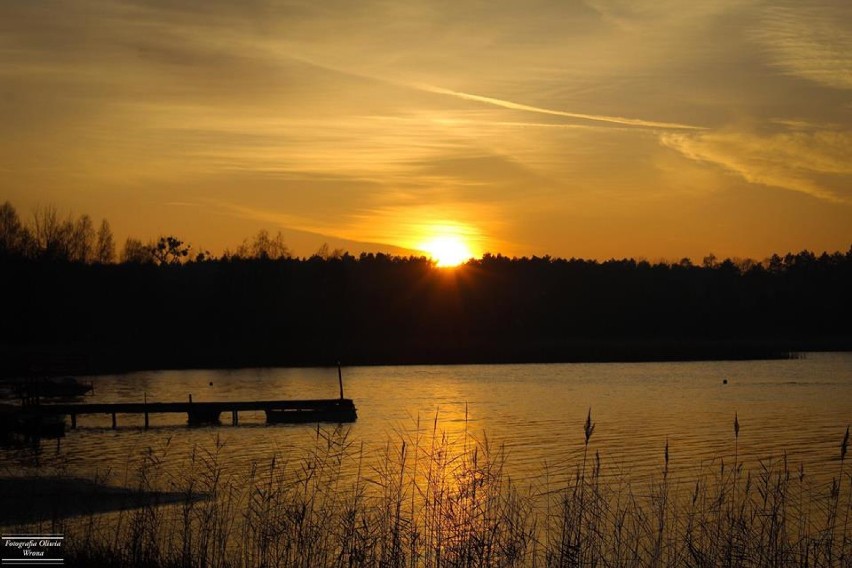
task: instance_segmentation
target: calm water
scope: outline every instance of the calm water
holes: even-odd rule
[[[759,459],[786,453],[792,469],[801,463],[814,478],[829,478],[838,466],[840,440],[852,417],[852,353],[811,354],[800,360],[729,362],[371,367],[343,368],[346,396],[355,400],[359,418],[351,427],[350,440],[377,454],[389,440],[397,444],[399,434],[412,435],[418,424],[427,437],[437,414],[439,430],[456,436],[465,431],[506,448],[509,472],[515,479],[536,480],[544,470],[568,471],[583,449],[583,425],[589,408],[596,426],[590,447],[600,451],[606,474],[646,477],[660,471],[665,443],[669,439],[672,470],[688,477],[734,452],[733,420],[736,411],[740,422],[739,453],[748,468],[757,469]],[[316,426],[265,425],[263,413],[241,413],[239,427],[230,426],[230,415],[222,414],[222,427],[187,428],[184,415],[152,415],[150,430],[144,430],[142,416],[118,415],[118,430],[112,431],[110,416],[82,416],[61,443],[45,443],[37,453],[30,449],[0,449],[1,470],[20,472],[37,465],[41,470],[60,469],[72,475],[90,476],[109,471],[111,482],[118,484],[131,477],[140,455],[150,446],[165,455],[168,467],[182,467],[193,447],[213,447],[217,439],[225,445],[220,454],[229,469],[247,471],[252,462],[267,463],[273,456],[290,460],[314,444]],[[195,401],[337,397],[337,369],[279,369],[145,372],[94,377],[95,392],[87,402],[184,401],[191,392]]]

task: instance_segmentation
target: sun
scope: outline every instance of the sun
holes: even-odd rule
[[[437,236],[424,243],[420,248],[429,254],[439,267],[454,267],[459,265],[470,259],[473,255],[469,247],[461,237],[454,235]]]

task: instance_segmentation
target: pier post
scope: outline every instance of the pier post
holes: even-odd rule
[[[112,429],[117,429],[116,414],[114,411],[112,414]]]
[[[343,400],[344,396],[343,384],[342,377],[342,373],[340,363],[338,360],[338,371],[339,385],[340,399]]]
[[[71,414],[71,427],[72,429],[76,429],[76,414]]]
[[[238,411],[233,409],[232,414],[232,425],[237,427],[238,423]]]
[[[146,409],[146,411],[144,413],[144,428],[147,430],[149,427],[149,414]]]

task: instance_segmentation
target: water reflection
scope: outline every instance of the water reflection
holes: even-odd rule
[[[539,479],[545,464],[551,471],[569,471],[583,448],[583,424],[590,407],[598,425],[591,446],[603,456],[603,476],[629,473],[642,479],[660,473],[665,439],[669,439],[672,474],[690,475],[733,451],[732,419],[736,411],[741,424],[738,453],[755,468],[759,459],[786,453],[792,464],[803,463],[812,474],[828,476],[836,461],[837,436],[852,419],[852,357],[848,354],[815,354],[799,360],[741,362],[391,367],[344,368],[346,396],[355,399],[359,416],[348,437],[374,455],[382,451],[389,437],[412,436],[432,429],[437,416],[437,428],[455,440],[464,432],[505,448],[508,473],[518,481]],[[38,453],[38,468],[59,467],[84,477],[106,470],[129,471],[144,449],[170,441],[168,467],[180,468],[195,447],[221,443],[223,467],[242,472],[277,455],[290,459],[311,448],[317,437],[315,426],[266,425],[263,412],[244,412],[236,428],[227,419],[218,427],[186,428],[186,416],[179,414],[152,415],[146,432],[142,416],[118,416],[118,430],[112,430],[110,415],[78,417],[78,429],[68,432],[58,451]],[[184,401],[191,394],[194,401],[329,398],[338,396],[336,368],[162,371],[93,377],[94,392],[86,402]],[[27,468],[21,449],[0,449],[6,469]]]

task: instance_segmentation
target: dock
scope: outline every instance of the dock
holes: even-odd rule
[[[112,427],[117,428],[117,414],[135,414],[144,416],[144,427],[149,428],[150,414],[173,413],[186,413],[189,425],[218,424],[223,413],[231,413],[231,421],[234,426],[239,425],[239,413],[247,411],[265,411],[268,423],[354,422],[357,418],[356,407],[351,399],[279,400],[253,401],[204,402],[193,402],[191,398],[186,402],[95,403],[40,404],[28,406],[26,411],[30,414],[46,417],[70,416],[72,429],[77,428],[77,416],[103,414],[112,415]]]
[[[26,385],[30,388],[21,391],[22,399],[20,407],[0,405],[0,432],[13,431],[28,433],[47,431],[60,435],[64,435],[64,416],[71,416],[71,429],[76,429],[79,415],[112,415],[112,429],[117,429],[117,415],[135,414],[144,417],[144,428],[149,429],[151,414],[176,413],[186,413],[189,426],[200,425],[220,424],[222,413],[231,413],[231,423],[236,427],[239,423],[239,413],[247,411],[265,411],[267,423],[349,423],[357,420],[357,411],[352,399],[344,398],[342,371],[338,361],[339,398],[329,399],[243,401],[193,402],[191,393],[186,402],[149,402],[146,395],[142,402],[108,403],[46,403],[41,400],[44,390],[36,387],[53,383],[42,382]],[[66,379],[57,384],[68,388],[73,381]],[[84,388],[83,393],[93,390],[93,386],[79,385]]]

